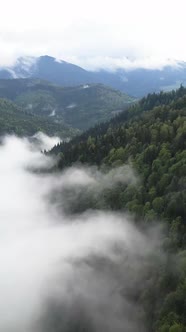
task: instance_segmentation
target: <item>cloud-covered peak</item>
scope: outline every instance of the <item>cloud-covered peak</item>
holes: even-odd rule
[[[127,71],[130,71],[138,69],[144,69],[151,70],[157,69],[161,70],[167,66],[175,68],[183,67],[184,62],[178,61],[174,59],[161,58],[155,57],[134,58],[130,58],[125,56],[118,57],[104,56],[96,56],[94,57],[73,57],[69,59],[69,60],[78,65],[88,70],[95,71],[104,70],[113,72],[119,69],[123,69]]]

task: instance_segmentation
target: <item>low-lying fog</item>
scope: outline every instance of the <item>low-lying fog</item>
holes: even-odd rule
[[[87,211],[79,215],[66,214],[65,209],[68,199],[64,194],[67,187],[71,188],[72,197],[69,198],[72,205],[74,199],[78,203],[78,192],[90,189],[95,194],[96,190],[100,191],[106,186],[113,186],[119,181],[136,181],[132,171],[127,167],[116,169],[111,173],[104,175],[94,168],[70,168],[61,173],[54,174],[35,172],[35,170],[52,166],[55,161],[39,152],[41,146],[25,139],[21,139],[14,137],[6,137],[0,147],[0,298],[0,331],[5,332],[91,332],[116,331],[134,332],[145,331],[143,310],[137,303],[135,295],[144,285],[143,281],[144,275],[151,264],[151,259],[153,252],[158,250],[158,239],[157,232],[153,231],[143,234],[126,215],[102,211]],[[47,138],[47,149],[49,145],[49,138]]]

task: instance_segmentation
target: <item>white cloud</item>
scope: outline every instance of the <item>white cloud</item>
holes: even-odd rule
[[[123,68],[129,71],[132,70],[139,68],[152,69],[162,69],[167,65],[169,65],[173,67],[179,68],[180,64],[176,61],[177,60],[164,58],[156,57],[146,57],[142,58],[132,59],[125,57],[116,57],[100,56],[96,56],[94,57],[74,57],[68,58],[68,62],[69,61],[82,67],[89,70],[96,71],[100,69],[106,69],[104,70],[114,71],[118,69],[119,68]],[[127,77],[124,77],[124,80],[127,81]]]
[[[104,0],[100,1],[71,0],[67,1],[55,0],[51,2],[47,2],[43,0],[29,2],[22,0],[13,1],[8,0],[2,4],[2,10],[3,14],[0,21],[0,47],[1,51],[0,62],[1,65],[10,64],[17,56],[26,55],[37,55],[48,54],[61,59],[65,58],[67,60],[73,57],[81,58],[85,58],[85,64],[89,64],[89,58],[113,58],[119,61],[126,57],[141,59],[151,57],[160,59],[173,58],[186,60],[185,31],[186,26],[185,15],[186,4],[184,0],[170,1],[166,0],[153,2],[148,0],[114,0],[109,1]]]
[[[33,140],[38,149],[42,150],[47,150],[47,151],[51,149],[61,141],[59,137],[54,137],[56,136],[50,137],[45,134],[41,132],[39,132],[30,138]],[[55,111],[54,109],[50,115],[51,116],[55,115]]]
[[[139,309],[131,298],[131,303],[121,290],[133,289],[144,283],[144,274],[149,261],[152,267],[151,253],[157,252],[157,234],[153,232],[147,235],[136,228],[133,223],[128,221],[126,216],[102,211],[87,212],[79,215],[65,215],[63,208],[63,200],[66,204],[72,192],[71,200],[72,206],[78,202],[78,191],[81,199],[81,195],[86,190],[101,191],[105,186],[114,185],[121,181],[127,182],[133,179],[133,174],[128,167],[116,169],[106,175],[95,169],[81,169],[71,168],[60,174],[44,174],[31,172],[30,168],[38,169],[51,165],[52,160],[38,152],[26,139],[22,140],[14,137],[8,137],[0,147],[0,198],[1,202],[0,209],[0,292],[2,300],[0,304],[0,331],[29,331],[46,331],[46,329],[37,329],[32,326],[46,308],[46,299],[51,296],[55,300],[59,300],[68,307],[69,300],[76,304],[77,297],[80,296],[99,330],[113,331],[124,327],[126,332],[133,331],[139,331],[139,325],[141,321],[138,316]],[[55,307],[51,307],[45,322],[50,323],[49,317],[53,318],[53,311]],[[101,267],[97,267],[101,259]]]

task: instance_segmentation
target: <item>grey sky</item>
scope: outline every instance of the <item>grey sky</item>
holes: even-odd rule
[[[57,0],[50,1],[42,0],[18,0],[14,1],[10,0],[2,1],[1,7],[0,34],[0,47],[1,51],[0,60],[0,65],[6,65],[11,63],[16,57],[24,55],[40,55],[47,54],[79,64],[85,67],[97,68],[100,66],[113,67],[130,65],[127,57],[131,58],[136,66],[141,65],[145,63],[145,66],[156,66],[163,63],[168,58],[182,60],[186,60],[186,49],[185,38],[186,22],[185,18],[186,6],[185,0],[158,0],[154,1],[150,0],[96,0],[92,1],[88,0],[67,0],[69,1]]]

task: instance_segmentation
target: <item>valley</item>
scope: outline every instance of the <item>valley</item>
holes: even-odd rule
[[[32,79],[14,79],[12,80],[0,80],[0,98],[6,98],[11,100],[19,106],[23,111],[47,118],[47,121],[51,121],[60,124],[60,123],[80,130],[84,130],[98,123],[106,121],[110,119],[114,113],[128,108],[131,104],[135,102],[135,99],[121,92],[100,84],[85,85],[74,87],[63,88],[45,81]]]
[[[0,309],[4,314],[9,307],[8,321],[3,318],[0,323],[0,330],[12,332],[16,325],[16,331],[52,332],[98,332],[103,331],[150,332],[185,332],[186,327],[185,314],[186,282],[186,148],[186,88],[182,85],[176,90],[169,92],[151,93],[139,100],[105,85],[95,83],[64,87],[36,78],[0,79],[0,174],[1,184],[0,195],[2,204],[0,208],[2,236],[1,258],[3,263],[1,276],[0,291],[5,300],[5,307],[0,305]],[[29,301],[29,310],[24,313],[25,301]],[[14,303],[20,303],[14,314]]]

